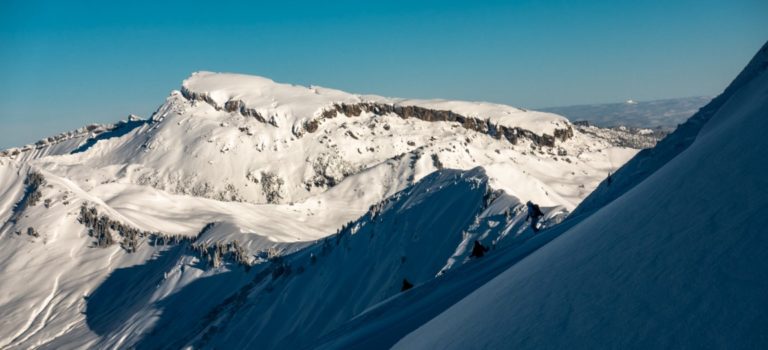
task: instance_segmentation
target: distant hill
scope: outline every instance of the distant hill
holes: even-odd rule
[[[592,124],[603,127],[625,126],[639,128],[654,128],[671,129],[682,123],[713,98],[705,96],[691,97],[650,101],[629,101],[622,103],[579,105],[545,108],[540,110],[550,112],[564,116],[572,121],[587,121]]]

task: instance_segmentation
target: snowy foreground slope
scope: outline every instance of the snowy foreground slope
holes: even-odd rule
[[[113,125],[94,125],[0,153],[0,348],[180,348],[258,347],[258,348],[313,347],[315,340],[330,336],[360,316],[386,307],[404,295],[415,295],[420,287],[466,275],[468,264],[490,270],[495,265],[469,258],[475,239],[489,249],[487,257],[509,250],[531,250],[552,234],[535,235],[527,218],[526,201],[533,201],[543,209],[542,227],[554,227],[611,172],[638,152],[607,129],[584,133],[560,116],[489,103],[409,99],[356,95],[321,87],[288,86],[261,77],[197,72],[182,83],[148,121],[135,117]],[[466,289],[451,295],[457,300],[472,291]],[[414,285],[413,293],[401,293],[403,285]],[[423,312],[425,322],[437,311]]]
[[[558,237],[521,260],[463,299],[400,340],[394,348],[464,349],[469,348],[740,348],[755,349],[768,347],[768,265],[765,260],[768,243],[768,165],[764,154],[768,147],[764,132],[768,126],[768,52],[767,43],[727,90],[652,151],[639,155],[618,172],[610,185],[606,183],[581,213],[563,223],[568,229]]]

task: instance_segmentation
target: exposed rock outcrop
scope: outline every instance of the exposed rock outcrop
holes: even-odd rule
[[[261,182],[263,192],[267,203],[271,204],[275,204],[279,203],[283,198],[282,186],[283,186],[285,182],[282,178],[275,174],[270,172],[261,172]]]
[[[493,124],[489,120],[464,116],[449,110],[438,110],[415,106],[406,106],[369,102],[353,104],[335,104],[322,112],[318,118],[305,123],[304,128],[307,132],[315,132],[318,128],[323,119],[333,118],[339,115],[344,115],[348,117],[356,117],[364,113],[371,113],[378,116],[393,114],[405,119],[410,118],[416,118],[424,121],[433,122],[443,121],[460,123],[462,127],[492,136],[498,139],[503,138],[516,145],[521,138],[531,140],[536,146],[554,147],[556,140],[565,141],[573,137],[573,129],[569,126],[562,129],[554,129],[554,135],[543,134],[539,135],[529,130],[517,127],[511,127]]]
[[[260,122],[264,123],[268,123],[267,119],[255,109],[251,108],[247,108],[244,102],[240,100],[229,100],[222,106],[216,103],[216,101],[211,98],[209,94],[205,93],[200,93],[191,91],[185,87],[180,89],[182,96],[188,100],[195,101],[201,101],[207,103],[217,110],[224,110],[228,112],[236,112],[244,116],[254,118]],[[273,121],[269,123],[276,126]]]

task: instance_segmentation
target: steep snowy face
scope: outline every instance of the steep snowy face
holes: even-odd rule
[[[726,91],[667,140],[679,142],[677,149],[666,143],[659,148],[660,158],[639,155],[633,167],[616,174],[627,177],[607,186],[621,184],[620,193],[575,226],[403,339],[395,347],[404,349],[427,348],[463,349],[468,348],[735,348],[754,349],[768,346],[765,330],[768,287],[768,266],[765,262],[765,252],[768,247],[768,178],[764,152],[768,147],[764,132],[768,125],[768,45],[767,43]],[[649,172],[638,177],[637,169]]]

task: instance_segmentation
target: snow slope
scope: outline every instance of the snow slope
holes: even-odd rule
[[[768,147],[764,132],[768,126],[768,49],[766,45],[720,98],[709,106],[711,115],[702,122],[689,145],[664,162],[648,165],[657,168],[633,186],[624,187],[625,192],[537,251],[529,255],[400,341],[394,348],[682,348],[764,348],[768,345],[766,308],[768,304],[768,265],[764,263],[764,253],[767,247],[768,207],[768,167],[763,153]]]

